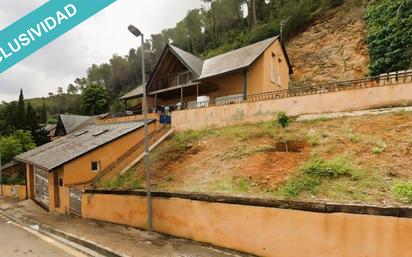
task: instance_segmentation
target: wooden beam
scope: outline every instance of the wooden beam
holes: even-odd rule
[[[159,90],[148,93],[148,95],[153,95],[166,92],[176,90],[182,88],[188,87],[196,85],[196,83],[188,83],[190,84],[183,85],[179,85],[172,87]]]
[[[247,96],[247,75],[248,71],[246,68],[243,73],[243,90],[242,94],[243,96],[243,100],[246,100]]]
[[[184,99],[183,92],[183,87],[181,87],[181,102],[180,100],[181,105],[181,109],[184,109],[184,105],[183,100]]]
[[[155,94],[154,110],[154,113],[157,113],[157,94]]]

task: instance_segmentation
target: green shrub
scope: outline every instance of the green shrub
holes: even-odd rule
[[[336,178],[342,176],[348,176],[357,175],[358,170],[350,161],[345,158],[341,157],[336,157],[331,160],[326,160],[320,157],[315,156],[307,163],[301,168],[305,174],[314,176]]]
[[[395,183],[393,186],[393,193],[398,200],[404,202],[412,203],[412,183],[404,181],[402,181]]]
[[[290,119],[286,114],[285,112],[280,112],[277,114],[277,118],[279,125],[283,128],[289,127],[288,126],[290,122]]]
[[[294,198],[298,196],[301,192],[308,192],[312,194],[316,194],[316,188],[322,183],[321,178],[314,176],[308,175],[302,174],[304,175],[299,175],[294,177],[290,179],[278,189],[278,193],[282,196],[286,198]]]
[[[331,179],[336,179],[344,176],[349,177],[353,180],[357,180],[362,174],[358,168],[345,158],[338,156],[331,160],[326,160],[317,156],[315,156],[301,167],[301,174],[295,176],[290,179],[277,190],[280,195],[287,198],[293,198],[298,196],[302,192],[308,192],[312,194],[316,193],[318,188],[323,182],[324,180]]]

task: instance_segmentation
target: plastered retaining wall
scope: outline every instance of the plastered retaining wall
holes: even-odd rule
[[[172,127],[177,130],[200,129],[210,127],[221,127],[248,122],[259,122],[272,120],[278,111],[283,111],[292,116],[307,114],[348,111],[366,109],[388,105],[393,105],[406,103],[412,101],[412,83],[407,83],[403,84],[383,86],[325,93],[276,99],[263,101],[209,107],[207,108],[176,111],[172,113]]]
[[[194,240],[261,256],[286,257],[397,257],[409,257],[412,253],[412,208],[387,208],[350,205],[343,205],[320,203],[312,203],[244,198],[196,194],[183,194],[154,192],[153,207],[154,230],[158,232]],[[146,203],[145,192],[86,190],[82,201],[83,217],[141,228],[146,228]]]
[[[27,198],[26,190],[26,186],[24,185],[0,185],[0,194],[3,196],[11,197],[16,199],[23,200]]]

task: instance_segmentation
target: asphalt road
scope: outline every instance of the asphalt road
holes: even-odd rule
[[[34,234],[11,222],[8,218],[4,216],[0,212],[0,257],[57,257],[55,256],[64,257],[85,256],[81,254],[69,253],[62,249],[56,241],[49,238]]]

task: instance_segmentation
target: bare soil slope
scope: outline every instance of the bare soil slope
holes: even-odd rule
[[[366,41],[366,33],[365,22],[363,18],[363,10],[361,1],[357,0],[346,0],[343,5],[330,11],[323,17],[315,21],[303,32],[298,34],[286,43],[286,47],[294,69],[293,81],[298,81],[312,83],[323,83],[338,80],[342,80],[353,79],[363,77],[368,73],[369,56]]]
[[[243,125],[214,130],[191,131],[176,134],[163,143],[151,153],[154,188],[158,190],[220,193],[253,196],[304,199],[324,199],[345,202],[361,202],[382,204],[403,202],[394,192],[394,186],[404,182],[412,184],[412,112],[398,112],[389,114],[300,122],[293,122],[285,132],[276,122]],[[137,189],[144,186],[144,174],[143,163],[138,163],[133,169],[111,181],[101,181],[100,187]],[[408,186],[400,186],[400,191],[408,192]],[[285,151],[285,141],[288,141],[288,152]]]

